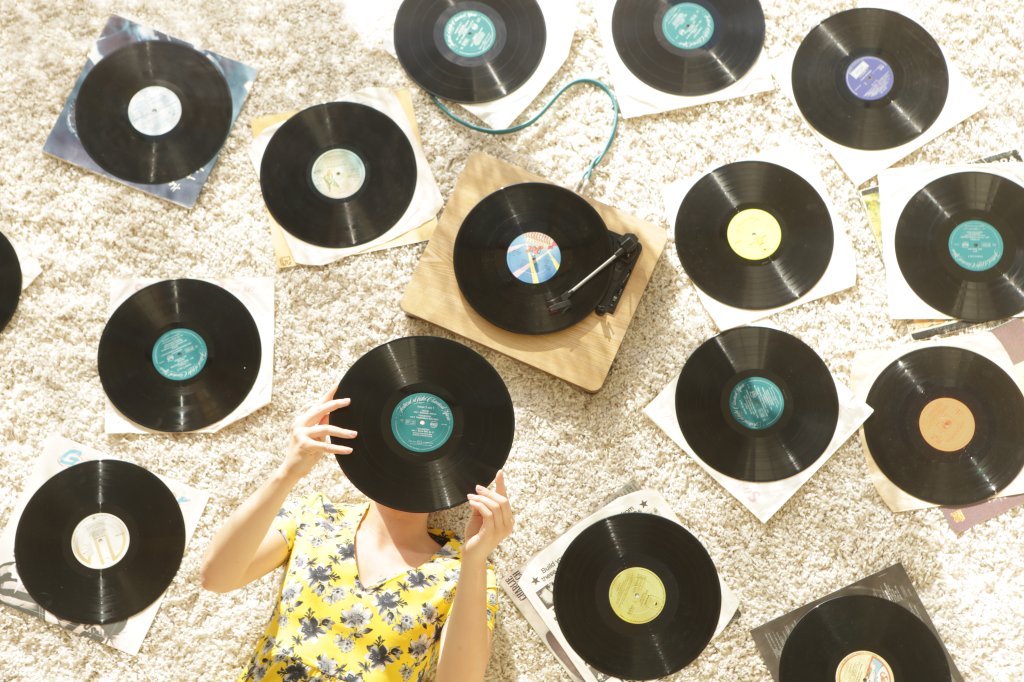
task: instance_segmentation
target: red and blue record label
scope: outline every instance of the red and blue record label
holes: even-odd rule
[[[529,284],[540,284],[548,281],[556,275],[561,263],[561,253],[558,245],[553,238],[541,232],[529,232],[517,236],[508,247],[507,256],[507,265],[511,273],[522,282]]]
[[[856,58],[848,67],[846,73],[846,84],[852,94],[859,99],[865,101],[876,101],[885,97],[892,91],[894,84],[894,73],[892,67],[883,59],[871,56]]]

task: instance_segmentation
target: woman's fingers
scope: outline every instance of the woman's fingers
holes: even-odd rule
[[[319,423],[321,419],[337,409],[348,406],[351,402],[349,398],[343,398],[341,399],[331,400],[314,406],[310,408],[300,416],[300,423],[305,426],[313,426]]]
[[[331,442],[322,440],[316,440],[305,436],[300,439],[303,446],[310,449],[319,450],[329,453],[346,455],[352,453],[352,448],[341,445],[336,445]]]
[[[478,503],[490,513],[491,526],[499,535],[499,539],[506,536],[508,525],[499,503],[488,496],[470,494],[469,499]]]
[[[510,528],[512,524],[512,515],[511,508],[507,499],[497,491],[493,491],[478,485],[476,489],[477,494],[490,500],[495,506],[495,512],[501,522],[502,527]]]
[[[323,403],[333,399],[338,389],[339,384],[336,384],[326,392],[320,399],[319,403]]]
[[[481,516],[481,530],[493,534],[495,530],[494,525],[494,515],[490,508],[476,496],[470,495],[469,504],[473,510]]]
[[[505,477],[504,470],[502,469],[497,472],[497,474],[494,482],[495,484],[495,490],[502,496],[507,498],[507,493]]]
[[[346,429],[328,424],[322,424],[313,427],[309,427],[306,432],[309,437],[316,439],[322,439],[326,436],[331,436],[346,439],[352,439],[357,437],[357,432],[352,430]]]

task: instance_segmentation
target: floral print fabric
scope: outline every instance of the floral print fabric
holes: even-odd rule
[[[355,556],[355,533],[368,505],[334,505],[319,493],[281,508],[272,527],[281,533],[290,550],[279,602],[267,630],[238,682],[266,680],[293,682],[406,682],[423,680],[435,657],[440,634],[454,598],[461,562],[461,542],[452,532],[430,530],[431,535],[438,543],[438,551],[424,564],[366,587],[359,581]],[[497,609],[497,586],[492,566],[487,569],[487,623],[493,630]]]

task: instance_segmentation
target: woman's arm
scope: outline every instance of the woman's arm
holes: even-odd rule
[[[478,485],[476,495],[467,496],[474,513],[467,525],[459,579],[453,604],[442,630],[437,668],[437,682],[475,682],[483,679],[490,655],[491,634],[487,622],[487,557],[499,543],[511,533],[513,526],[513,515],[508,501],[503,472],[499,472],[495,481],[495,492]]]
[[[241,587],[273,570],[287,559],[289,550],[281,535],[270,530],[273,520],[292,488],[326,454],[350,454],[351,448],[332,444],[328,437],[355,438],[355,432],[329,425],[328,416],[333,410],[349,405],[349,399],[331,400],[333,389],[320,402],[301,413],[294,422],[284,460],[267,481],[233,512],[211,541],[201,568],[202,588],[217,592],[227,592]]]

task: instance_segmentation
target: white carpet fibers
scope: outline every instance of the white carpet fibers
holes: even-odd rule
[[[280,458],[290,417],[368,349],[395,336],[445,333],[404,316],[397,303],[423,247],[406,247],[347,260],[329,267],[278,272],[274,404],[216,436],[106,437],[102,432],[103,394],[96,374],[95,350],[105,319],[110,277],[276,275],[258,183],[247,158],[248,124],[255,116],[305,107],[365,86],[408,84],[396,61],[350,25],[350,11],[338,0],[24,2],[0,0],[1,110],[0,228],[41,257],[47,270],[26,294],[10,327],[0,337],[0,429],[5,465],[0,473],[0,518],[5,522],[42,439],[55,432],[204,488],[213,496],[139,657],[132,658],[0,607],[0,680],[225,680],[243,664],[272,610],[278,575],[224,597],[199,590],[198,565],[214,529]],[[640,412],[695,347],[715,331],[670,249],[663,257],[603,391],[593,396],[480,347],[508,383],[517,409],[517,437],[508,471],[519,527],[495,557],[499,565],[516,566],[630,477],[662,491],[688,526],[702,538],[742,602],[742,616],[675,680],[768,681],[748,633],[749,628],[899,560],[903,561],[967,680],[1016,680],[1024,674],[1024,577],[1019,560],[1024,534],[1024,515],[1018,510],[956,538],[936,510],[895,516],[882,505],[869,482],[859,446],[849,442],[768,525],[761,525],[680,453]],[[116,12],[261,68],[255,88],[195,209],[188,212],[43,156],[41,146],[107,14]],[[859,286],[852,291],[775,317],[775,322],[812,344],[845,381],[853,351],[892,343],[898,331],[885,315],[882,265],[853,186],[810,136],[792,105],[778,93],[623,123],[618,143],[590,186],[593,196],[661,224],[660,185],[795,139],[811,150],[859,252]],[[985,112],[932,143],[909,161],[960,161],[1018,144],[1024,101],[1020,80],[1024,13],[1012,0],[915,0],[923,22],[992,102]],[[582,92],[560,105],[539,125],[517,136],[492,139],[450,125],[417,90],[415,100],[428,157],[446,195],[471,150],[483,150],[570,185],[604,136],[605,102],[598,92]],[[511,605],[504,601],[489,680],[563,680],[563,672]],[[764,0],[770,55],[794,46],[813,24],[850,2]],[[589,2],[583,12],[570,60],[554,79],[557,85],[581,74],[607,74]],[[355,496],[333,463],[327,461],[300,487],[329,489],[345,500]]]

